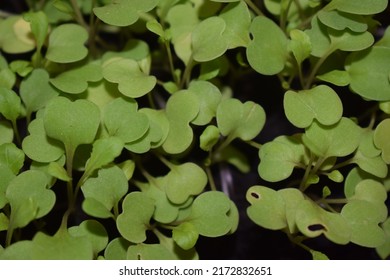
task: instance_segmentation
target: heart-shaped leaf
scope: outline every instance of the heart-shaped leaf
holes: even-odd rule
[[[313,122],[310,127],[307,128],[305,133],[302,138],[304,144],[313,152],[318,156],[325,157],[329,157],[334,156],[339,157],[346,156],[354,152],[357,148],[359,144],[361,135],[361,128],[350,119],[343,117],[337,124],[330,126],[325,126],[316,122]]]
[[[192,33],[192,41],[193,59],[199,62],[203,62],[212,60],[222,55],[227,51],[228,45],[226,40],[223,34],[226,28],[226,23],[222,18],[214,16],[206,19],[200,22],[195,28]]]
[[[36,12],[31,12],[27,13],[24,15],[24,19],[29,22],[30,22],[32,34],[33,34],[37,45],[37,49],[39,53],[41,49],[45,42],[47,35],[49,31],[49,23],[48,18],[44,12],[42,11],[38,11]]]
[[[383,230],[378,224],[385,221],[387,214],[387,210],[385,206],[383,211],[379,211],[378,206],[374,203],[368,201],[360,200],[355,200],[346,204],[342,209],[341,214],[345,219],[349,225],[351,229],[351,242],[362,246],[374,248],[382,245],[385,241],[385,235]]]
[[[376,251],[380,257],[384,260],[390,255],[390,218],[389,218],[384,222],[382,223],[382,227],[385,233],[385,237],[386,239],[385,243],[381,245],[376,248]]]
[[[333,0],[323,9],[326,11],[334,10],[335,9],[344,12],[354,14],[367,15],[379,13],[386,9],[388,1],[384,0],[370,0],[364,1],[344,0]]]
[[[105,249],[108,243],[108,235],[106,230],[102,224],[95,220],[85,220],[78,226],[71,227],[67,230],[72,237],[86,237],[92,245],[95,258],[99,252]]]
[[[363,16],[343,12],[335,10],[330,11],[326,11],[322,10],[317,14],[320,21],[324,24],[336,30],[343,30],[348,29],[355,32],[363,32],[367,31],[368,27],[366,20]]]
[[[92,198],[97,202],[104,206],[108,213],[112,208],[117,206],[118,203],[127,192],[128,190],[128,186],[127,179],[122,170],[118,166],[114,166],[109,168],[99,170],[97,178],[90,178],[83,184],[81,188],[85,198],[88,199]],[[100,209],[95,213],[93,208],[88,208],[82,207],[88,214],[92,216],[99,217]]]
[[[31,37],[31,29],[30,24],[26,21],[20,16],[10,16],[0,22],[0,45],[3,50],[8,53],[15,54],[28,52],[34,50],[35,46],[35,41]],[[16,35],[16,29],[19,32]]]
[[[199,234],[204,236],[211,237],[215,237],[224,235],[228,233],[236,222],[231,219],[229,214],[231,207],[231,203],[228,197],[224,193],[215,191],[210,191],[200,194],[194,201],[192,205],[191,215],[188,219],[189,222],[194,225]]]
[[[295,219],[298,229],[305,235],[312,238],[324,234],[328,239],[337,244],[347,244],[350,240],[351,237],[350,228],[346,219],[341,215],[337,213],[332,213],[327,211],[323,209],[319,206],[308,200],[303,200],[298,206]]]
[[[265,112],[263,108],[256,103],[249,101],[242,103],[237,99],[232,98],[223,100],[219,105],[217,109],[217,119],[218,127],[222,135],[228,136],[232,139],[239,138],[245,141],[249,141],[258,135],[262,129],[265,123]]]
[[[122,204],[123,212],[118,216],[116,221],[117,227],[121,235],[125,238],[131,242],[138,243],[143,243],[146,239],[146,235],[145,231],[149,228],[149,222],[153,215],[155,207],[154,204],[154,200],[148,197],[147,195],[140,192],[132,192],[126,196]]]
[[[290,233],[294,233],[298,232],[298,228],[296,222],[296,215],[297,211],[299,208],[298,206],[306,199],[303,193],[299,190],[295,188],[285,188],[278,191],[279,195],[283,198],[285,205],[285,211],[288,228]]]
[[[249,217],[252,221],[258,225],[268,229],[277,230],[287,227],[286,212],[286,207],[285,202],[283,198],[280,193],[267,187],[263,186],[252,186],[247,192],[246,197],[247,201],[251,204],[247,209],[247,213]]]
[[[135,60],[122,58],[113,58],[103,63],[103,76],[107,81],[118,84],[118,88],[120,92],[124,95],[129,97],[136,98],[140,97],[146,94],[152,90],[155,86],[157,81],[155,77],[149,75],[142,72],[139,65]]]
[[[261,178],[270,182],[275,182],[283,180],[289,177],[292,173],[294,168],[298,166],[308,158],[305,148],[299,138],[292,136],[279,136],[272,141],[265,144],[261,147],[259,151],[260,163],[258,167],[258,171]]]
[[[330,43],[331,45],[330,39],[328,35],[328,30],[327,26],[326,26],[320,22],[317,16],[314,16],[311,21],[311,28],[304,31],[309,36],[311,44],[312,49],[311,50],[311,55],[312,55],[316,57],[321,57],[325,55],[326,55],[330,48]]]
[[[253,39],[248,45],[246,52],[248,61],[252,68],[261,74],[268,75],[273,75],[279,73],[284,69],[288,56],[288,51],[287,49],[288,41],[282,30],[270,19],[264,16],[259,16],[254,18],[251,24],[250,29]]]
[[[98,82],[103,78],[102,74],[102,70],[100,65],[96,63],[90,63],[73,69],[63,72],[54,78],[50,79],[51,84],[55,86],[58,89],[64,92],[72,94],[79,94],[85,91],[88,87],[88,82]]]
[[[222,95],[218,88],[210,82],[204,81],[194,81],[190,83],[188,90],[194,93],[198,97],[199,101],[200,108],[199,109],[199,113],[196,118],[192,122],[193,124],[198,125],[205,125],[209,123],[216,114],[217,108],[222,99]]]
[[[380,178],[384,178],[387,176],[388,172],[388,167],[387,165],[381,157],[382,156],[369,157],[364,154],[359,150],[358,150],[354,156],[353,158],[353,162],[355,163],[363,170]]]
[[[172,237],[175,242],[184,250],[188,250],[194,247],[198,239],[199,235],[197,231],[195,226],[191,223],[187,222],[184,222],[178,226],[173,229],[172,233]]]
[[[371,100],[382,101],[390,100],[390,85],[389,81],[390,65],[390,48],[375,46],[369,49],[359,52],[352,53],[347,59],[345,68],[350,77],[350,88],[355,92],[364,98]]]
[[[328,29],[328,33],[330,37],[331,41],[331,49],[338,49],[344,51],[358,51],[363,50],[371,46],[374,42],[374,37],[370,32],[366,32],[360,33],[347,30],[341,31],[330,29]]]
[[[382,152],[382,159],[388,164],[390,164],[390,145],[388,140],[390,136],[390,119],[386,119],[379,123],[375,130],[374,135],[374,142],[377,148],[378,147]]]
[[[121,98],[117,98],[108,104],[104,107],[103,116],[103,122],[107,131],[110,136],[114,136],[119,138],[125,143],[133,142],[141,138],[148,131],[149,125],[149,121],[146,115],[141,113],[137,112],[137,104],[134,100],[130,99]]]
[[[29,135],[23,139],[22,146],[24,153],[31,159],[38,162],[44,162],[49,163],[57,160],[65,153],[63,144],[56,140],[49,138],[46,134],[44,126],[44,122],[42,118],[36,118],[30,123],[28,127]]]
[[[320,123],[326,125],[332,125],[336,123],[341,119],[343,111],[342,103],[336,92],[331,88],[325,85],[321,85],[308,90],[303,90],[299,92],[295,92],[290,90],[285,93],[284,98],[284,105],[285,113],[289,121],[297,127],[304,128],[309,127],[315,118]]]
[[[140,14],[148,12],[154,8],[158,4],[158,0],[129,1],[129,0],[118,0],[101,7],[97,7],[93,8],[93,11],[98,18],[104,22],[111,25],[118,26],[126,26],[131,25],[136,22],[139,18]]]
[[[68,154],[68,150],[75,150],[79,145],[92,143],[96,135],[100,122],[100,111],[96,105],[86,100],[77,100],[73,102],[63,97],[57,97],[52,99],[45,109],[43,118],[45,130],[48,136],[55,139],[63,142]]]
[[[167,183],[165,191],[167,196],[170,201],[176,204],[181,204],[187,201],[190,196],[200,194],[206,186],[207,182],[207,176],[205,172],[202,168],[195,164],[190,162],[179,165],[170,165],[171,170],[167,176]]]
[[[131,244],[130,242],[125,239],[121,237],[111,240],[105,249],[104,254],[104,258],[107,260],[126,260],[127,258],[127,252],[128,248]]]
[[[52,62],[63,63],[70,63],[74,62],[79,61],[86,57],[88,53],[88,49],[84,45],[88,38],[88,34],[86,30],[81,26],[73,23],[69,23],[60,25],[54,29],[52,31],[49,37],[49,45],[46,54],[46,58]]]
[[[198,115],[200,108],[199,100],[195,94],[187,90],[183,90],[175,93],[168,100],[166,107],[166,113],[170,126],[167,137],[163,145],[163,149],[167,152],[172,154],[176,154],[184,152],[189,147],[193,140],[193,131],[189,124]]]
[[[20,96],[22,100],[26,107],[27,114],[37,111],[47,105],[47,104],[52,98],[56,97],[59,93],[54,87],[49,84],[49,75],[47,71],[41,68],[33,70],[29,76],[22,80],[20,87]]]
[[[33,220],[45,216],[51,210],[54,205],[56,198],[54,192],[48,189],[47,188],[47,177],[43,172],[34,170],[29,170],[20,174],[12,180],[9,184],[6,192],[6,196],[11,206],[11,225],[13,229],[23,227]]]
[[[15,175],[17,175],[24,164],[25,155],[24,155],[23,151],[16,147],[16,145],[12,143],[7,143],[0,145],[0,166],[6,166],[10,168]]]
[[[317,79],[327,82],[331,83],[338,86],[346,86],[350,84],[350,77],[348,73],[349,72],[338,70],[333,70],[324,74],[320,75],[317,76]]]

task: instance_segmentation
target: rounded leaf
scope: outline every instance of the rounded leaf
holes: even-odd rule
[[[388,164],[390,164],[390,145],[389,141],[390,133],[390,119],[386,119],[379,123],[375,130],[374,135],[374,142],[377,148],[378,147],[382,152],[382,159]]]

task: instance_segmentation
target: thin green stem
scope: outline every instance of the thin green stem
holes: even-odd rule
[[[179,88],[181,89],[185,87],[184,86],[188,85],[190,80],[191,76],[192,69],[194,65],[194,61],[192,57],[191,57],[188,62],[185,69],[181,79],[180,86]]]
[[[15,137],[17,143],[20,148],[22,142],[21,139],[20,132],[19,134],[18,127],[16,121],[12,121],[12,124]]]
[[[334,48],[330,48],[317,62],[313,68],[306,82],[304,89],[310,89],[313,83],[318,71],[323,64],[326,60],[335,50]]]
[[[305,191],[308,186],[307,185],[307,181],[311,173],[313,160],[314,160],[313,155],[311,155],[310,158],[308,165],[306,167],[305,172],[300,184],[299,188],[302,192]]]
[[[89,31],[89,27],[87,23],[85,21],[80,9],[78,5],[77,0],[70,0],[71,5],[75,14],[75,20],[87,30]]]
[[[179,82],[178,78],[175,73],[175,69],[174,66],[172,53],[169,41],[165,41],[165,46],[167,53],[169,65],[171,73],[171,74],[176,85],[179,85],[180,82]]]
[[[290,0],[288,4],[286,9],[283,11],[282,12],[280,20],[280,28],[286,33],[287,33],[286,29],[288,14],[293,1],[294,0]]]
[[[263,145],[252,140],[250,141],[248,141],[244,142],[255,148],[259,150],[260,150],[262,146]]]
[[[349,165],[354,163],[354,158],[351,158],[343,162],[337,164],[332,167],[330,171],[337,170],[341,168]]]
[[[244,1],[255,13],[256,14],[259,16],[263,16],[264,15],[262,11],[250,0],[244,0]]]
[[[329,204],[344,204],[348,203],[348,199],[344,198],[325,199],[321,198],[323,199],[321,199],[315,202],[319,203],[318,204],[322,203]]]
[[[205,168],[207,175],[211,190],[213,191],[217,191],[217,188],[212,174],[211,169],[210,167],[205,167]]]

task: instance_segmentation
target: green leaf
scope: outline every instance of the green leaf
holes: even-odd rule
[[[1,211],[0,216],[0,231],[4,231],[8,229],[9,227],[9,220],[7,216],[3,213]],[[1,247],[0,250],[0,254],[1,256],[2,249]]]
[[[240,47],[246,47],[250,41],[249,30],[251,23],[251,17],[250,12],[247,6],[244,1],[233,1],[237,3],[227,4],[218,17],[222,18],[226,24],[226,28],[223,34],[228,45],[228,49]]]
[[[16,177],[12,170],[7,166],[5,165],[0,165],[0,179],[1,177],[0,184],[0,209],[3,209],[4,207],[8,202],[8,200],[6,196],[6,192],[9,184],[12,180],[12,179]]]
[[[273,75],[279,73],[284,69],[288,56],[288,52],[287,47],[288,41],[282,30],[270,19],[264,16],[259,16],[254,18],[250,27],[250,32],[253,36],[253,40],[248,45],[246,52],[248,61],[252,68],[261,74],[268,75]]]
[[[265,112],[261,106],[251,101],[249,101],[242,103],[237,99],[232,98],[223,100],[219,105],[217,109],[217,121],[218,127],[222,135],[228,136],[232,139],[239,138],[245,141],[249,141],[258,135],[262,129],[265,123]]]
[[[11,143],[6,143],[1,145],[0,146],[0,165],[3,165],[9,167],[15,175],[17,175],[23,166],[24,164],[25,155],[24,155],[23,151],[18,148],[15,144]]]
[[[47,17],[45,13],[41,11],[36,11],[38,12],[29,12],[23,16],[26,21],[30,22],[31,26],[31,30],[36,42],[38,52],[40,51],[46,40],[47,35],[49,31],[49,22]]]
[[[15,123],[17,119],[21,114],[22,110],[21,103],[21,101],[18,95],[12,90],[2,87],[0,87],[0,112],[6,119],[12,121],[10,122]]]
[[[317,16],[314,16],[311,21],[311,28],[304,31],[309,36],[311,44],[312,44],[311,55],[315,56],[320,58],[326,55],[330,48],[330,43],[331,45],[330,39],[328,35],[328,29],[325,25],[320,22]]]
[[[123,148],[123,144],[122,140],[116,137],[110,137],[108,138],[104,138],[96,140],[93,144],[92,152],[90,157],[87,162],[85,168],[85,173],[84,177],[88,177],[96,170],[114,161],[115,158],[120,155]]]
[[[175,255],[164,246],[161,244],[138,244],[136,245],[132,245],[128,248],[127,255],[127,259],[130,260],[171,260],[176,259]]]
[[[18,74],[19,76],[24,77],[25,77],[33,71],[34,69],[29,61],[21,60],[15,60],[11,62],[9,66],[11,71]],[[9,79],[14,79],[10,77]]]
[[[167,175],[167,185],[165,190],[167,196],[170,201],[176,204],[181,204],[187,201],[189,197],[193,195],[197,195],[201,193],[205,187],[207,183],[207,175],[203,169],[197,165],[190,162],[179,165],[175,165],[173,164],[169,166],[171,170]]]
[[[123,0],[118,0],[101,7],[97,7],[93,8],[93,11],[98,18],[104,22],[110,25],[119,26],[126,26],[134,24],[139,18],[140,14],[148,12],[154,8],[158,4],[158,0],[129,1]]]
[[[123,58],[114,58],[107,61],[103,64],[103,76],[107,81],[118,84],[118,88],[120,92],[124,95],[128,97],[137,98],[143,96],[152,90],[155,86],[157,81],[155,77],[142,72],[139,65],[135,60]]]
[[[194,201],[192,206],[191,214],[187,221],[194,225],[199,234],[208,237],[216,237],[224,235],[228,233],[236,222],[231,220],[229,213],[231,209],[231,203],[228,197],[224,193],[215,191],[211,191],[200,194]]]
[[[385,233],[385,237],[386,239],[385,243],[381,245],[376,248],[376,251],[381,258],[383,259],[387,259],[390,254],[390,218],[386,218],[388,219],[386,221],[382,223],[382,227]]]
[[[333,170],[332,172],[327,175],[329,179],[333,181],[333,182],[337,182],[339,183],[343,182],[344,178],[341,172],[337,170]],[[330,196],[330,193],[329,194]]]
[[[336,123],[341,119],[343,111],[342,103],[336,92],[331,88],[325,85],[320,85],[313,88],[296,92],[290,90],[285,93],[284,98],[284,107],[286,116],[291,123],[297,127],[301,128],[305,128],[311,125],[315,118],[320,123],[324,125],[332,125]]]
[[[61,63],[69,63],[79,61],[86,57],[88,54],[88,49],[84,45],[88,38],[88,33],[82,26],[72,23],[60,25],[54,29],[51,33],[49,37],[49,45],[46,54],[46,58],[52,62]]]
[[[174,154],[178,154],[184,152],[189,147],[193,140],[193,131],[189,124],[199,114],[200,106],[198,97],[193,93],[187,90],[182,90],[172,95],[168,100],[166,107],[166,113],[170,126],[166,140],[163,144],[163,148],[167,153]]]
[[[25,104],[27,113],[29,114],[45,107],[50,100],[58,95],[59,93],[55,88],[50,85],[49,80],[49,76],[48,72],[44,69],[39,68],[33,70],[29,76],[22,80],[20,87],[20,96],[24,104]]]
[[[110,241],[106,248],[105,249],[104,254],[104,258],[107,260],[126,260],[127,258],[127,253],[128,247],[132,244],[125,239],[121,237],[119,237]]]
[[[338,70],[333,70],[324,74],[320,75],[317,76],[317,79],[327,82],[331,83],[338,86],[346,86],[350,84],[350,77],[348,73],[349,72]]]
[[[138,140],[146,134],[150,125],[149,126],[149,121],[147,116],[141,113],[137,112],[137,104],[134,100],[130,99],[120,98],[116,98],[104,107],[103,114],[103,122],[107,131],[110,136],[114,136],[120,138],[125,144],[131,142]]]
[[[106,230],[102,224],[95,220],[85,220],[78,226],[71,227],[67,230],[72,237],[86,237],[92,245],[95,258],[99,252],[105,249],[108,243],[108,235]]]
[[[134,60],[138,62],[143,60],[147,58],[150,54],[150,52],[149,45],[144,41],[137,39],[129,39],[124,47],[121,51],[106,51],[102,56],[102,58],[103,64],[111,59],[116,58],[122,58],[127,59]]]
[[[275,182],[283,180],[289,177],[292,173],[294,168],[302,163],[302,161],[307,155],[304,147],[301,142],[301,140],[295,137],[287,136],[279,136],[272,141],[265,144],[261,147],[259,151],[260,163],[258,167],[258,172],[261,178],[270,182]]]
[[[61,180],[67,182],[71,181],[72,179],[68,174],[63,165],[62,165],[55,161],[56,162],[50,162],[48,166],[48,174],[49,174],[53,177]]]
[[[232,165],[237,168],[240,172],[244,173],[248,173],[249,172],[251,168],[248,157],[247,155],[238,149],[231,145],[228,146],[217,153],[215,155],[213,159],[213,162],[226,162]]]
[[[343,12],[335,10],[330,11],[326,11],[322,10],[317,15],[319,20],[324,24],[336,30],[343,30],[348,29],[355,32],[363,32],[367,31],[368,27],[366,20],[363,16]]]
[[[297,224],[298,229],[305,235],[311,238],[313,238],[324,234],[328,239],[337,244],[346,244],[350,241],[351,235],[349,226],[346,219],[341,215],[337,213],[332,213],[327,211],[323,209],[319,206],[308,200],[303,200],[298,206],[295,219]]]
[[[206,127],[206,128],[202,133],[200,136],[200,148],[205,151],[211,151],[215,144],[218,143],[219,137],[220,139],[220,134],[219,130],[216,126],[212,125],[210,125]]]
[[[344,12],[353,14],[366,15],[376,14],[381,12],[385,10],[387,6],[388,2],[387,0],[368,0],[364,1],[346,0],[333,0],[324,8],[326,12],[335,9]]]
[[[360,200],[355,200],[346,204],[342,209],[341,214],[347,221],[351,229],[351,242],[362,246],[374,248],[382,245],[385,241],[385,235],[383,230],[378,224],[385,221],[387,214],[387,210],[385,206],[384,211],[378,211],[378,206],[374,203],[368,201]]]
[[[328,29],[328,33],[330,37],[331,41],[331,50],[338,49],[344,51],[358,51],[366,49],[371,46],[374,42],[374,37],[370,32],[366,32],[360,33],[347,30],[341,31],[330,29]]]
[[[117,206],[122,197],[127,193],[128,189],[128,185],[126,176],[120,168],[116,166],[114,166],[104,169],[100,169],[96,178],[90,178],[83,184],[81,188],[85,198],[88,199],[93,199],[101,204],[109,213],[112,208]],[[100,208],[96,211],[92,208],[85,208],[83,203],[83,209],[90,215],[96,217],[100,217]]]
[[[48,214],[53,207],[56,199],[54,192],[48,189],[47,188],[47,179],[45,174],[41,171],[29,170],[20,174],[9,183],[6,193],[6,197],[11,205],[11,218],[10,216],[11,226],[13,229],[23,227],[33,220],[40,218]]]
[[[198,239],[199,235],[199,234],[196,229],[196,228],[193,224],[188,222],[184,222],[172,230],[172,237],[175,242],[184,250],[188,250],[194,247]]]
[[[14,132],[11,123],[7,121],[0,121],[0,145],[7,143],[12,143],[14,136]]]
[[[4,52],[15,54],[23,53],[31,51],[35,49],[35,41],[31,37],[31,29],[30,24],[21,17],[22,16],[16,15],[18,16],[11,16],[0,22],[0,45]]]
[[[61,73],[54,78],[50,79],[50,83],[55,87],[60,90],[67,93],[74,94],[79,94],[87,90],[88,86],[88,82],[98,82],[103,78],[102,74],[102,70],[100,65],[96,63],[90,63]]]
[[[149,228],[149,222],[153,215],[155,207],[154,204],[154,200],[150,198],[144,194],[140,192],[132,192],[126,196],[122,204],[123,211],[117,218],[116,222],[119,233],[125,238],[131,242],[138,243],[143,243],[146,239],[146,235],[145,231]]]
[[[353,162],[355,163],[363,170],[380,178],[385,178],[387,175],[388,171],[388,167],[381,157],[382,156],[369,157],[365,155],[360,151],[358,150],[353,158]]]
[[[329,259],[324,253],[314,250],[310,250],[310,252],[312,255],[313,260],[329,260]]]
[[[390,65],[390,48],[384,47],[376,47],[376,46],[364,51],[353,53],[347,57],[345,68],[350,77],[350,89],[366,99],[380,101],[386,101],[390,100],[390,85],[389,81]]]
[[[29,124],[28,129],[30,134],[23,139],[22,146],[24,152],[29,158],[38,162],[43,162],[47,163],[52,162],[57,160],[65,153],[63,144],[56,140],[49,138],[46,134],[44,126],[44,122],[42,118],[36,118]]]
[[[226,28],[226,23],[222,18],[218,17],[210,17],[200,22],[195,28],[192,33],[192,41],[193,59],[198,62],[210,61],[222,55],[227,51],[228,45],[226,40],[223,34]]]
[[[198,115],[192,122],[193,124],[198,125],[205,125],[209,123],[216,114],[217,108],[222,99],[222,95],[220,91],[216,86],[209,82],[205,81],[192,81],[189,86],[188,90],[194,93],[198,97],[200,106]]]
[[[86,100],[77,100],[73,102],[63,97],[57,97],[52,99],[45,109],[43,118],[45,130],[48,136],[64,143],[67,151],[69,149],[74,151],[80,144],[89,144],[93,142],[95,138],[100,122],[100,113],[98,107],[94,104]]]
[[[309,57],[312,49],[310,38],[307,34],[302,31],[297,29],[294,29],[290,31],[291,42],[290,40],[289,45],[289,46],[295,58],[298,63],[298,65],[301,65],[303,61]]]
[[[337,124],[330,126],[325,126],[316,122],[313,122],[310,127],[307,128],[305,133],[302,138],[303,142],[312,152],[321,157],[330,157],[334,156],[339,157],[346,156],[354,152],[357,148],[360,142],[361,130],[352,120],[343,117]]]
[[[283,198],[280,193],[267,187],[263,186],[253,186],[247,190],[246,197],[247,201],[251,204],[247,209],[247,213],[249,217],[253,222],[262,227],[269,229],[275,230],[279,230],[287,227],[286,212],[286,207],[285,202]]]
[[[390,164],[390,144],[388,140],[390,135],[390,119],[386,119],[379,123],[375,130],[374,135],[374,142],[376,146],[377,147],[382,151],[381,155],[384,162],[388,164]]]

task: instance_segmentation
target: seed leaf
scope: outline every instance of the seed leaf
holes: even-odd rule
[[[25,137],[22,143],[22,147],[25,154],[31,159],[38,162],[43,162],[47,163],[52,162],[57,160],[65,153],[63,144],[56,140],[49,138],[46,134],[44,126],[44,122],[42,118],[36,118],[29,124],[28,129],[30,135]]]
[[[222,135],[228,136],[232,139],[239,138],[245,141],[249,141],[258,135],[262,129],[264,125],[265,121],[265,112],[261,106],[251,101],[248,101],[242,104],[238,99],[230,98],[222,101],[219,105],[217,109],[217,119],[218,127]]]
[[[390,85],[389,81],[390,65],[390,48],[373,46],[375,47],[359,52],[352,53],[347,59],[345,68],[350,77],[350,89],[364,98],[371,100],[382,101],[390,100]]]
[[[184,222],[178,226],[173,229],[172,233],[172,237],[175,242],[183,249],[188,250],[194,247],[198,239],[199,235],[199,234],[196,229],[196,228],[193,224],[188,222]]]
[[[363,16],[339,11],[335,10],[330,11],[326,11],[322,10],[317,14],[320,21],[324,24],[332,28],[333,29],[342,31],[348,28],[350,30],[356,32],[363,32],[367,31],[368,27],[366,20]]]
[[[384,243],[376,248],[376,251],[378,254],[383,260],[387,258],[390,254],[390,218],[388,218],[383,224],[382,222],[382,227],[385,233],[385,237],[386,239],[385,243]]]
[[[25,155],[24,155],[23,151],[16,147],[16,145],[12,143],[7,143],[0,145],[0,166],[6,166],[10,168],[15,175],[17,175],[24,164]]]
[[[123,58],[113,58],[103,63],[103,75],[106,80],[113,83],[117,83],[119,91],[124,95],[129,97],[136,98],[140,97],[146,94],[152,90],[156,84],[156,79],[154,76],[150,76],[142,72],[139,65],[135,60]]]
[[[313,152],[318,156],[325,157],[330,157],[334,156],[338,157],[347,156],[356,150],[360,142],[361,130],[352,120],[343,117],[337,124],[330,126],[325,126],[316,122],[313,122],[310,127],[307,128],[305,133],[302,138],[304,144]]]
[[[45,13],[41,11],[37,11],[39,12],[31,12],[27,13],[24,15],[24,19],[29,22],[30,22],[32,34],[33,34],[37,45],[37,50],[40,51],[45,42],[47,35],[49,31],[49,22],[47,17]]]
[[[21,115],[22,111],[21,101],[18,95],[12,90],[2,87],[0,87],[0,112],[6,119],[12,121],[10,122],[15,123],[18,117]]]
[[[305,33],[303,31],[296,29],[294,29],[290,31],[291,42],[290,40],[289,45],[291,49],[295,58],[298,63],[298,65],[302,64],[303,61],[309,57],[312,49],[312,45],[310,41],[310,37]]]
[[[387,8],[388,1],[384,0],[370,0],[364,1],[344,0],[333,0],[325,7],[325,11],[336,10],[348,13],[361,15],[365,15],[376,14],[381,12]]]
[[[122,170],[118,166],[114,166],[109,168],[99,170],[97,178],[90,178],[83,184],[81,188],[85,198],[91,198],[103,205],[108,212],[115,206],[116,206],[125,194],[127,193],[128,189],[127,179]],[[92,208],[84,209],[88,214],[92,216],[99,217],[100,209],[95,213]]]
[[[64,72],[55,77],[50,80],[51,84],[61,91],[72,94],[79,94],[85,91],[88,87],[88,82],[99,82],[102,78],[102,73],[101,66],[96,63],[91,63]]]
[[[188,219],[189,222],[194,225],[199,234],[204,236],[211,237],[215,237],[227,234],[232,228],[236,223],[236,221],[234,221],[229,217],[230,215],[231,203],[229,199],[224,193],[215,191],[210,191],[200,194],[194,201],[192,205],[192,209],[190,217]]]
[[[50,101],[45,110],[43,118],[45,130],[48,136],[57,140],[61,141],[65,144],[65,148],[75,151],[78,146],[82,144],[88,144],[92,143],[96,135],[100,122],[100,112],[97,106],[91,102],[86,100],[77,100],[73,102],[63,97],[56,97]]]
[[[104,254],[104,258],[107,260],[126,260],[127,258],[127,249],[132,244],[125,239],[121,237],[119,237],[110,241],[105,249]]]
[[[189,162],[179,165],[171,165],[170,167],[171,171],[167,174],[167,183],[165,191],[167,196],[170,201],[176,204],[181,204],[187,201],[192,195],[196,195],[201,193],[205,187],[207,183],[207,176],[204,170],[200,167],[193,163]]]
[[[377,148],[378,147],[382,152],[382,159],[383,159],[385,163],[390,164],[390,145],[388,140],[390,135],[390,119],[386,119],[379,123],[374,133],[374,142]]]
[[[154,200],[148,197],[147,195],[140,192],[132,192],[126,196],[122,204],[123,212],[118,216],[116,221],[117,227],[121,235],[129,241],[136,243],[143,243],[146,239],[146,235],[145,231],[149,228],[149,222],[153,215],[155,208]]]
[[[252,68],[261,74],[268,75],[273,75],[279,73],[284,69],[288,54],[287,45],[288,41],[282,30],[270,19],[264,16],[259,16],[254,18],[250,27],[250,32],[253,36],[253,40],[249,42],[246,53],[248,61]]]
[[[277,230],[287,227],[286,214],[286,207],[285,202],[283,198],[280,193],[267,187],[263,186],[252,186],[247,192],[246,197],[247,201],[251,204],[247,209],[247,213],[250,219],[255,223],[260,226],[268,229]]]
[[[93,11],[98,18],[104,22],[111,25],[118,26],[126,26],[134,24],[138,20],[141,13],[145,13],[150,11],[158,4],[158,0],[129,1],[123,0],[119,0],[101,7],[97,7],[93,8]]]
[[[88,53],[88,49],[84,45],[84,44],[88,38],[88,33],[84,28],[76,24],[71,23],[60,25],[54,29],[51,33],[49,37],[49,45],[46,54],[46,58],[52,62],[63,63],[69,63],[79,61],[86,57]]]
[[[341,119],[343,111],[342,103],[336,92],[331,88],[325,85],[321,85],[311,89],[295,92],[290,90],[285,93],[284,98],[284,105],[285,113],[289,121],[297,127],[304,128],[309,127],[315,118],[320,123],[324,125],[332,125],[336,123]]]
[[[49,84],[49,75],[47,71],[43,69],[39,68],[40,69],[34,69],[29,76],[22,80],[20,87],[20,96],[22,100],[26,107],[26,110],[28,114],[35,112],[47,105],[47,104],[52,98],[57,97],[59,93],[54,87]]]
[[[43,172],[34,170],[29,170],[20,174],[9,183],[6,193],[6,197],[11,205],[11,224],[12,228],[18,228],[23,227],[33,220],[45,216],[53,207],[56,199],[53,191],[47,189],[47,180],[46,176]]]

